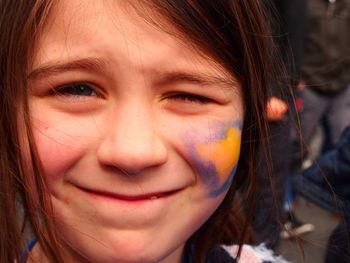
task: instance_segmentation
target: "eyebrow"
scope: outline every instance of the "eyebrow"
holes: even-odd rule
[[[78,70],[83,70],[93,72],[104,72],[106,69],[106,63],[102,60],[98,58],[83,58],[85,59],[80,59],[67,62],[54,62],[43,65],[35,69],[28,74],[27,79],[32,80],[39,78],[45,77],[53,74],[57,74],[62,73],[67,71]]]
[[[34,80],[40,78],[44,78],[52,75],[74,70],[82,70],[90,72],[96,72],[101,73],[106,72],[107,65],[105,61],[99,58],[91,57],[87,58],[79,59],[67,62],[51,62],[43,65],[35,69],[28,74],[27,79],[30,80]],[[185,82],[205,86],[220,86],[224,88],[232,88],[238,84],[237,80],[231,77],[216,76],[212,75],[194,72],[178,71],[172,71],[170,72],[166,72],[158,73],[158,79],[157,84],[161,85],[181,83]]]
[[[160,78],[159,84],[172,84],[180,82],[184,82],[191,83],[198,85],[207,86],[221,86],[224,88],[230,88],[230,89],[238,85],[238,81],[231,77],[227,77],[208,75],[209,74],[196,73],[178,72],[174,72],[164,73]]]

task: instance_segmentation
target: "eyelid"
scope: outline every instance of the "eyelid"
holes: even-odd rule
[[[104,88],[105,86],[105,80],[102,75],[92,74],[88,72],[72,71],[67,71],[63,72],[60,72],[56,74],[51,74],[43,76],[29,80],[29,89],[31,93],[40,96],[54,95],[54,90],[59,90],[60,88],[81,84],[87,85],[93,89],[98,95],[98,97],[102,97],[105,98],[107,94]]]
[[[177,100],[181,100],[185,102],[192,103],[204,104],[208,104],[215,101],[212,100],[214,99],[209,98],[206,96],[201,95],[187,92],[170,92],[172,93],[168,93],[166,96],[167,99]]]

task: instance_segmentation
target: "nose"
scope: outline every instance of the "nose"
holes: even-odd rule
[[[159,166],[167,162],[168,154],[166,146],[161,136],[157,132],[157,123],[153,116],[150,108],[135,104],[128,107],[120,107],[111,113],[102,132],[102,138],[97,151],[97,158],[102,165],[113,167],[127,174],[136,174],[147,168]]]

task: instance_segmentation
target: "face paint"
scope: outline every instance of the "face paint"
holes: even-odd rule
[[[222,130],[204,142],[195,146],[193,152],[195,165],[200,176],[209,189],[209,197],[215,197],[225,191],[230,187],[236,168],[239,157],[240,150],[241,128],[241,123],[238,121],[228,127],[222,128]]]

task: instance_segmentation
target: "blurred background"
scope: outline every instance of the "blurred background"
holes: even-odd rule
[[[258,243],[262,242],[292,262],[319,263],[350,263],[350,257],[350,0],[266,0],[275,41],[286,66],[286,73],[277,85],[272,83],[270,98],[267,107],[267,114],[269,121],[270,136],[266,139],[271,151],[272,167],[272,186],[269,174],[269,158],[261,151],[259,167],[260,191],[254,221],[254,225]]]

